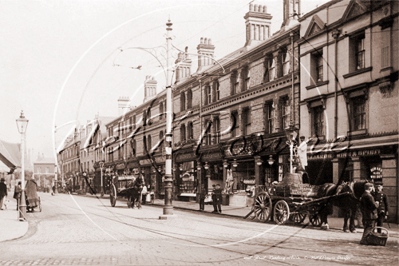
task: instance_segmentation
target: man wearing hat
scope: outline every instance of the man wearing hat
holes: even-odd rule
[[[5,179],[3,178],[1,178],[0,183],[0,210],[3,210],[3,204],[4,196],[5,198],[8,194],[7,193],[7,187],[5,183]]]
[[[366,245],[368,244],[367,239],[367,237],[371,232],[374,225],[374,221],[378,218],[377,209],[379,207],[379,203],[375,201],[373,196],[371,194],[374,190],[374,185],[371,183],[366,183],[365,186],[365,191],[362,196],[361,198],[361,202],[362,220],[364,228],[364,231],[360,244]]]
[[[383,184],[381,183],[377,183],[377,191],[375,194],[374,198],[376,202],[379,202],[378,213],[377,226],[383,226],[383,223],[384,219],[387,219],[388,213],[388,203],[386,194],[383,193]],[[380,234],[381,230],[382,229],[377,229]]]

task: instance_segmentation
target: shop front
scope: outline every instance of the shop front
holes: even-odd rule
[[[177,154],[174,168],[175,172],[174,176],[175,194],[177,200],[184,201],[196,201],[199,182],[198,179],[200,177],[197,165],[196,158],[192,151],[188,153],[183,153]]]

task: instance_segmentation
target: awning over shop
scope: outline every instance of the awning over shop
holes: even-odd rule
[[[99,127],[99,125],[97,124],[95,124],[87,137],[83,147],[85,149],[89,146],[90,142],[96,131]]]
[[[323,152],[333,152],[338,153],[343,152],[346,150],[352,150],[383,147],[383,146],[398,145],[399,143],[399,135],[389,135],[391,136],[386,136],[370,138],[365,139],[338,141],[329,143],[313,145],[309,145],[307,150],[309,155],[311,155]]]
[[[16,143],[11,143],[1,140],[0,141],[0,159],[9,169],[10,167],[10,173],[12,173],[17,167],[21,167],[21,157],[20,144]]]

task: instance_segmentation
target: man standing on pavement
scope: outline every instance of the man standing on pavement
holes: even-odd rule
[[[221,188],[219,184],[216,184],[215,188],[213,192],[214,196],[213,198],[214,204],[214,213],[220,213],[222,212],[221,209],[222,196],[222,192]]]
[[[205,187],[204,185],[201,186],[200,197],[199,203],[200,207],[199,205],[201,211],[203,211],[205,206],[205,202],[204,201],[206,196],[206,192]]]
[[[379,203],[378,212],[377,226],[378,226],[382,227],[383,225],[384,220],[387,219],[388,213],[388,203],[386,194],[383,193],[383,184],[381,183],[380,182],[377,186],[377,192],[376,192],[374,197],[375,201]],[[381,230],[382,229],[378,229],[379,234]]]
[[[372,183],[366,183],[365,186],[365,191],[362,196],[361,199],[361,206],[364,230],[364,231],[360,244],[364,245],[368,245],[367,237],[371,232],[374,225],[374,221],[378,218],[377,209],[379,207],[379,203],[374,201],[374,197],[370,194],[374,191],[374,187]]]
[[[6,196],[7,198],[8,193],[7,192],[7,187],[5,183],[5,179],[3,178],[1,178],[0,183],[0,210],[3,210],[3,201]]]

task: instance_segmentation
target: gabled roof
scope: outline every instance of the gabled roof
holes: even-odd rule
[[[347,21],[359,16],[367,12],[370,8],[370,1],[358,0],[352,0],[349,4],[344,13],[342,19],[343,21]]]
[[[320,19],[318,15],[314,15],[311,20],[307,29],[305,33],[304,38],[307,38],[321,31],[325,28],[325,23]]]
[[[43,157],[45,158],[41,158],[35,161],[34,164],[55,164],[55,160],[56,159],[52,158],[47,157],[49,158]]]

